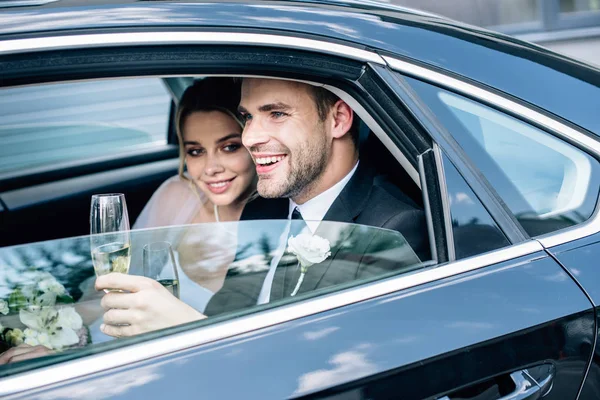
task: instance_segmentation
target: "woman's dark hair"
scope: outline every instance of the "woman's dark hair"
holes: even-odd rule
[[[197,80],[185,90],[178,104],[175,121],[177,134],[179,143],[179,154],[180,156],[179,175],[183,180],[189,180],[184,176],[185,162],[185,147],[183,144],[183,126],[188,116],[195,112],[200,112],[219,111],[231,116],[242,128],[243,126],[237,112],[237,108],[239,104],[241,93],[241,82],[228,77],[209,77]]]

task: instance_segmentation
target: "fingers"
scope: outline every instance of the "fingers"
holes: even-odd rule
[[[136,308],[140,306],[138,299],[138,296],[134,293],[127,293],[112,292],[105,294],[101,301],[101,305],[104,310],[117,309],[125,309]]]
[[[136,315],[135,311],[129,310],[114,309],[110,309],[104,314],[103,319],[104,323],[109,325],[132,324],[138,322],[139,318],[136,318],[137,313]]]
[[[131,292],[137,292],[143,289],[150,288],[157,284],[154,280],[140,276],[117,273],[111,273],[97,277],[95,284],[96,290],[109,289],[114,289],[123,290]]]
[[[13,362],[22,361],[29,359],[37,358],[48,355],[53,353],[49,349],[43,346],[35,346],[31,351],[24,353],[22,353],[13,357],[9,360],[9,362]]]
[[[118,338],[132,336],[137,334],[142,333],[136,326],[131,325],[123,326],[119,326],[104,324],[102,324],[100,328],[104,334]]]
[[[1,354],[0,355],[0,365],[13,362],[39,357],[50,354],[52,354],[52,351],[45,347],[40,345],[36,346],[31,346],[23,344],[16,347],[14,347]]]

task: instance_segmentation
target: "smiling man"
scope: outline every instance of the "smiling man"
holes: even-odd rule
[[[300,83],[282,80],[260,79],[245,79],[242,86],[242,94],[239,110],[245,123],[243,134],[243,142],[253,157],[259,178],[258,191],[262,197],[291,199],[297,205],[302,205],[314,199],[324,207],[319,207],[323,215],[315,219],[320,221],[343,187],[336,188],[335,193],[322,199],[317,197],[353,175],[358,164],[357,129],[353,126],[354,116],[351,108],[329,91]]]
[[[270,219],[304,219],[310,234],[327,237],[331,225],[323,226],[322,221],[333,221],[391,229],[401,233],[405,240],[390,252],[389,262],[375,265],[350,260],[370,259],[362,256],[375,253],[386,239],[384,233],[378,243],[378,233],[387,231],[366,230],[366,237],[356,238],[363,230],[354,231],[354,243],[361,243],[362,247],[332,249],[329,259],[309,269],[299,289],[299,293],[407,267],[429,258],[426,225],[423,211],[407,196],[382,176],[378,176],[365,160],[359,161],[358,140],[358,121],[349,105],[331,92],[323,88],[286,80],[253,78],[243,80],[239,111],[245,123],[242,140],[255,162],[258,179],[257,189],[260,196],[271,201],[248,202],[243,212],[241,220]],[[286,231],[282,234],[278,250],[271,261],[269,270],[246,275],[232,274],[228,275],[221,290],[213,296],[205,311],[206,315],[214,315],[294,295],[294,282],[298,282],[300,271],[299,264],[283,265],[286,240],[290,233]],[[406,257],[407,242],[412,256]]]

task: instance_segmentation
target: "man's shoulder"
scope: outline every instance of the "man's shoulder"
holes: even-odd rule
[[[383,175],[379,175],[374,177],[371,189],[365,203],[366,205],[356,221],[357,222],[379,227],[384,227],[395,218],[401,216],[409,214],[414,214],[419,217],[424,210],[418,205],[399,188]]]
[[[385,175],[376,175],[373,180],[373,184],[371,194],[371,196],[382,202],[397,205],[407,209],[422,209],[422,207],[420,206],[395,184]]]

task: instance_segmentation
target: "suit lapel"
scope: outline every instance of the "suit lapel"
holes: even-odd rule
[[[321,283],[325,275],[338,255],[339,252],[344,248],[344,244],[351,235],[355,229],[355,225],[329,224],[325,223],[325,225],[320,225],[315,234],[324,238],[328,239],[331,245],[331,254],[327,259],[320,263],[309,267],[304,279],[303,283],[299,290],[299,294],[317,289]],[[294,279],[293,283],[294,287],[299,277],[299,274],[293,274]]]
[[[367,204],[367,200],[372,189],[374,175],[374,171],[361,161],[354,174],[348,183],[332,204],[323,219],[325,221],[332,221],[349,223],[353,223],[363,210]]]
[[[363,163],[359,163],[356,172],[330,207],[314,235],[328,239],[331,245],[331,256],[321,263],[309,267],[299,291],[301,293],[318,289],[326,273],[342,248],[344,243],[353,233],[355,229],[355,225],[328,224],[327,221],[353,223],[366,205],[373,182],[373,171]],[[285,268],[286,272],[282,273],[280,278],[284,280],[283,287],[289,290],[283,292],[288,296],[294,288],[300,276],[300,268]]]

